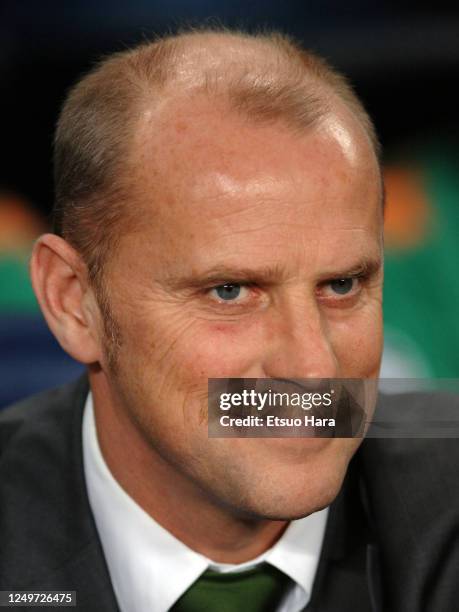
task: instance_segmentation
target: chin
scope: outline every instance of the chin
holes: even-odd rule
[[[311,467],[297,466],[290,468],[289,473],[285,474],[284,470],[271,470],[258,479],[254,479],[249,491],[239,499],[238,508],[246,516],[257,519],[282,520],[296,520],[302,518],[326,507],[332,503],[338,494],[342,485],[348,464],[341,465],[335,460],[324,466]]]
[[[320,510],[330,505],[338,495],[343,479],[341,478],[338,482],[328,483],[324,483],[320,486],[312,487],[297,494],[293,495],[287,492],[283,496],[264,505],[264,508],[259,508],[259,512],[262,512],[264,517],[271,520],[296,520],[302,518]]]

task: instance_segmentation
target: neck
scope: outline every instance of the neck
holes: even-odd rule
[[[289,523],[285,521],[276,521],[240,515],[230,508],[221,504],[195,482],[162,457],[151,445],[125,410],[116,406],[102,372],[90,372],[97,436],[102,455],[112,475],[131,498],[159,524],[190,548],[216,562],[236,564],[251,560],[270,548],[280,537]]]

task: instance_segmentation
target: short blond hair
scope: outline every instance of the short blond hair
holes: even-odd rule
[[[379,144],[372,121],[346,78],[315,53],[306,50],[290,38],[278,33],[262,33],[254,35],[236,31],[206,29],[170,35],[109,56],[101,61],[71,89],[61,111],[56,130],[54,148],[55,190],[54,231],[65,238],[79,251],[87,265],[91,282],[100,287],[104,263],[118,236],[128,210],[135,217],[135,203],[129,201],[126,172],[123,164],[134,136],[136,119],[146,106],[159,100],[163,91],[178,76],[187,56],[187,49],[212,44],[223,59],[218,65],[210,67],[191,60],[192,68],[199,77],[200,88],[210,96],[222,96],[230,108],[257,122],[283,121],[296,130],[304,130],[313,125],[330,110],[330,97],[336,97],[347,106],[363,127],[379,159]],[[236,44],[248,49],[260,49],[255,59],[251,54],[235,63],[230,50],[225,56],[225,48]]]

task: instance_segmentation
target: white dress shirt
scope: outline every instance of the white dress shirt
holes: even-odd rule
[[[85,405],[83,421],[83,454],[85,475],[90,505],[93,513],[115,593],[121,612],[166,612],[208,568],[223,572],[244,570],[266,561],[288,575],[293,581],[292,586],[279,606],[278,612],[297,612],[303,609],[309,601],[323,540],[328,508],[291,523],[274,546],[255,559],[238,565],[216,563],[186,546],[147,514],[123,489],[112,475],[102,455],[98,441],[91,393],[89,393]]]

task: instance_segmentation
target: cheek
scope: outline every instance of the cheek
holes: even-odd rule
[[[186,363],[188,373],[197,379],[225,377],[244,377],[257,359],[260,346],[260,334],[257,324],[247,322],[243,323],[217,322],[202,321],[194,325],[190,332],[177,347],[176,360],[181,363]]]
[[[378,376],[382,350],[382,318],[380,307],[375,305],[374,308],[359,312],[356,316],[344,321],[335,324],[331,333],[333,348],[339,364],[342,378],[372,378]]]
[[[207,384],[207,378],[230,377],[245,377],[256,359],[261,346],[260,328],[255,320],[233,321],[211,321],[203,319],[190,318],[169,312],[158,314],[154,317],[139,316],[130,323],[125,350],[132,356],[128,360],[133,368],[142,369],[144,373],[150,372],[150,377],[172,386],[177,390],[187,390]]]

